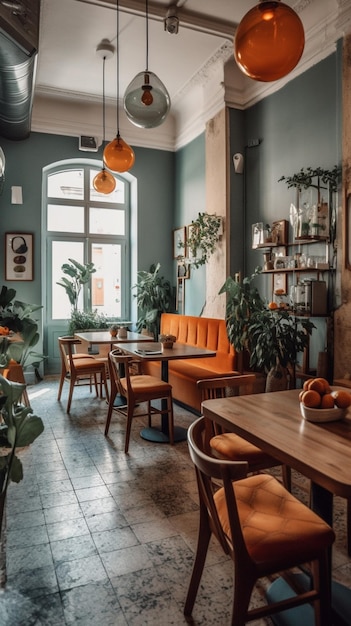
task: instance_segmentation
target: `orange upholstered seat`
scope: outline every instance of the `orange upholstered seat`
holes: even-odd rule
[[[262,474],[246,477],[248,464],[244,462],[219,460],[207,455],[205,451],[206,427],[205,418],[200,418],[191,425],[188,431],[188,443],[190,455],[195,467],[200,503],[200,517],[197,549],[191,578],[185,603],[184,612],[186,616],[191,616],[203,572],[208,547],[213,533],[224,550],[232,559],[234,580],[231,626],[244,626],[248,621],[260,619],[306,603],[314,605],[315,626],[331,626],[330,566],[329,551],[335,537],[333,530],[317,515],[294,497],[273,476]],[[249,609],[252,591],[258,579],[280,573],[286,573],[302,566],[306,572],[310,570],[311,581],[308,591],[296,589],[290,597],[280,602]]]

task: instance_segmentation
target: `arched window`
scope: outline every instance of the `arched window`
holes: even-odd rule
[[[46,169],[44,175],[44,197],[46,204],[44,212],[44,232],[47,242],[47,280],[47,313],[48,323],[54,324],[70,318],[71,308],[67,295],[62,287],[56,284],[63,275],[61,267],[72,258],[81,263],[93,262],[96,270],[88,284],[83,287],[81,294],[79,308],[86,310],[95,310],[113,318],[128,319],[130,314],[130,245],[130,193],[128,181],[116,176],[117,185],[115,191],[107,195],[96,192],[92,183],[99,170],[98,163],[95,167],[88,163],[81,164],[66,162]]]

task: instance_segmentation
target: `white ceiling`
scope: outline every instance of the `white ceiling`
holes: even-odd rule
[[[149,0],[149,69],[158,75],[168,89],[171,99],[173,116],[181,111],[184,93],[194,84],[198,84],[204,71],[219,55],[224,62],[228,57],[232,58],[232,41],[236,26],[248,10],[258,3],[254,0]],[[96,47],[104,37],[116,45],[117,22],[116,17],[116,0],[41,0],[41,6],[39,47],[35,93],[41,97],[59,97],[67,100],[101,102],[102,88],[102,60],[96,53]],[[306,36],[306,48],[299,65],[305,70],[307,59],[309,64],[316,62],[329,51],[330,41],[334,42],[343,24],[335,26],[335,21],[346,15],[350,18],[351,0],[286,0],[299,14],[304,24]],[[145,0],[120,0],[120,34],[119,39],[120,65],[120,94],[121,98],[131,79],[146,67],[146,35]],[[106,101],[116,99],[116,55],[106,63]],[[165,32],[163,20],[170,5],[176,5],[180,20],[179,33],[174,35]],[[246,87],[254,91],[263,85],[244,77],[238,69],[241,92]]]

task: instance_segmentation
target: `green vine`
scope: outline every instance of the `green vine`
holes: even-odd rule
[[[186,247],[191,254],[189,261],[190,266],[196,268],[207,263],[208,259],[214,252],[217,244],[220,238],[220,229],[222,222],[222,218],[218,216],[205,213],[199,213],[197,219],[192,221],[189,234],[185,243],[179,243],[179,246],[184,248]]]

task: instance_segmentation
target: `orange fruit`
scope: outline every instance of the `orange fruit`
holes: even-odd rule
[[[309,383],[308,388],[309,390],[313,390],[317,391],[320,395],[324,395],[326,393],[330,392],[330,389],[329,384],[325,379],[321,378],[315,378]]]
[[[306,390],[302,396],[302,403],[306,406],[310,408],[319,408],[321,403],[321,396],[317,391],[313,390]]]
[[[322,396],[320,408],[325,409],[335,408],[334,407],[334,398],[331,393],[327,393]]]
[[[271,310],[274,310],[278,308],[278,306],[276,302],[273,301],[268,304],[268,308]]]
[[[335,403],[338,408],[346,408],[350,406],[351,404],[351,394],[347,391],[340,390],[336,390],[331,392]]]
[[[315,379],[308,379],[304,381],[303,386],[303,390],[307,391],[309,388],[309,384]]]
[[[302,400],[303,394],[306,392],[303,390],[301,390],[299,394],[299,401],[302,402]]]

